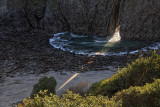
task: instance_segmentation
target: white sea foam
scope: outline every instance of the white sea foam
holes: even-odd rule
[[[94,40],[95,43],[104,43],[108,42],[108,40]]]
[[[54,34],[54,36],[57,36],[66,34],[68,32],[62,32]]]
[[[146,51],[148,50],[146,49],[155,49],[155,50],[159,49],[160,45],[160,42],[155,43],[149,47],[145,47],[141,49],[128,52],[103,52],[97,51],[99,52],[93,52],[88,49],[89,50],[76,50],[69,44],[73,42],[68,39],[73,37],[75,38],[79,38],[88,37],[84,35],[76,35],[72,33],[71,32],[69,36],[68,36],[67,32],[64,32],[60,33],[54,34],[53,38],[50,39],[49,42],[54,48],[56,48],[60,49],[64,51],[68,51],[72,53],[78,54],[89,55],[89,56],[96,55],[104,55],[102,56],[109,55],[116,55],[120,56],[126,54],[133,54],[139,52],[139,50]],[[98,46],[99,46],[98,44],[101,43],[105,43],[107,44],[109,42],[115,42],[120,41],[120,36],[117,31],[115,34],[115,35],[105,38],[101,38],[94,36],[93,39],[94,39],[94,43],[97,43],[97,47]],[[93,44],[93,40],[92,42],[82,42],[78,43],[79,45],[82,44]]]
[[[139,50],[137,50],[129,52],[131,54],[137,53]]]

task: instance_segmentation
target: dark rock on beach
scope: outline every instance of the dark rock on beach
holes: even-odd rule
[[[53,48],[49,43],[49,37],[50,37],[46,32],[38,30],[31,30],[33,31],[19,32],[11,32],[5,31],[1,33],[0,40],[1,49],[0,54],[0,60],[1,74],[3,68],[3,76],[7,75],[8,76],[13,76],[11,75],[17,72],[18,72],[23,74],[24,72],[29,73],[44,73],[49,71],[52,70],[59,72],[64,71],[62,70],[77,71],[81,71],[98,70],[96,71],[103,70],[108,70],[107,66],[110,66],[121,67],[125,66],[127,62],[130,62],[136,59],[139,55],[144,53],[139,53],[131,55],[113,56],[98,56],[78,55],[73,53],[61,51],[61,50]],[[145,56],[148,56],[152,53],[150,52],[150,54],[149,53]]]

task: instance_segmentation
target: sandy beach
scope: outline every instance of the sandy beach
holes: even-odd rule
[[[46,76],[51,77],[49,76],[54,76],[57,82],[56,90],[60,87],[68,80],[74,75],[77,73],[75,72],[69,72],[64,71],[63,74],[59,72],[49,71],[48,73],[40,74],[41,75],[30,74],[24,73],[23,75],[19,75],[17,74],[13,76],[15,77],[6,77],[4,83],[1,83],[0,86],[0,107],[9,107],[20,101],[21,101],[25,98],[28,98],[30,95],[33,88],[33,85],[36,84],[41,77]],[[117,69],[115,69],[111,71],[110,70],[98,71],[90,71],[82,73],[78,73],[78,75],[74,78],[60,90],[55,93],[60,96],[60,95],[66,91],[69,86],[75,85],[80,82],[87,82],[89,87],[92,83],[93,83],[104,79],[109,77],[116,73],[115,70]]]

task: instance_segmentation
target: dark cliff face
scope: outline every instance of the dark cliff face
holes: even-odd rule
[[[74,33],[79,34],[92,35],[107,36],[112,34],[114,30],[113,30],[115,26],[112,25],[112,30],[111,27],[111,21],[113,14],[112,14],[115,7],[114,5],[117,3],[117,0],[110,0],[112,1],[106,0],[58,0],[55,2],[54,3],[54,9],[50,10],[51,6],[52,6],[53,9],[53,5],[49,4],[51,3],[50,0],[48,5],[47,6],[47,13],[45,13],[49,16],[53,16],[48,19],[53,21],[51,22],[60,29],[67,30]],[[55,25],[58,24],[59,24],[59,26]],[[50,14],[50,15],[47,14],[51,13]]]
[[[129,40],[149,40],[160,41],[160,1],[158,0],[121,0],[120,18],[120,32],[122,39]]]
[[[6,0],[1,0],[0,11],[1,16],[0,20],[4,19],[2,24],[2,20],[0,25],[9,28],[7,20],[11,20],[8,22],[12,22],[12,26],[17,26],[19,25],[18,29],[45,29],[50,33],[54,33],[64,31],[69,31],[78,34],[91,35],[108,36],[115,32],[116,27],[120,28],[120,32],[122,39],[127,40],[150,40],[159,41],[160,39],[159,32],[160,34],[160,4],[159,0],[101,0],[40,0],[42,1],[36,0],[15,0],[10,3],[12,1]],[[19,13],[14,16],[14,21],[10,13]],[[16,16],[18,19],[15,20]],[[25,25],[25,27],[20,27]],[[8,19],[5,18],[8,17]]]
[[[111,18],[114,5],[116,0],[110,0],[112,1],[106,0],[67,0],[67,3],[66,0],[61,0],[60,5],[60,9],[61,7],[62,12],[66,19],[68,23],[70,28],[69,28],[71,32],[77,33],[80,34],[94,35],[105,36],[110,35],[112,32],[109,31],[110,23]]]

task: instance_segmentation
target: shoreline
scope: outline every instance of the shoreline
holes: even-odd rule
[[[126,66],[128,62],[129,63],[133,61],[142,55],[145,56],[150,56],[153,50],[148,50],[147,52],[139,51],[137,53],[131,54],[127,54],[120,56],[113,55],[111,56],[96,55],[92,56],[86,55],[81,55],[60,50],[61,49],[56,49],[49,44],[49,38],[51,38],[51,34],[50,37],[46,32],[37,30],[31,30],[33,31],[19,32],[13,32],[5,31],[0,33],[0,42],[1,46],[0,57],[0,79],[10,76],[12,77],[12,75],[18,72],[24,74],[22,73],[37,74],[44,73],[49,71],[49,69],[53,69],[56,72],[62,72],[63,70],[72,71],[82,71],[80,72],[89,71],[95,71],[106,70],[110,69],[106,66],[122,67]]]

